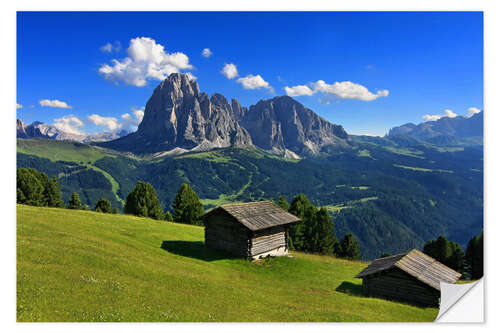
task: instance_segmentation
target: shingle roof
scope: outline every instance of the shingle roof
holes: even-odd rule
[[[358,278],[387,270],[391,268],[396,267],[400,269],[424,283],[440,291],[440,282],[454,283],[460,278],[461,274],[446,266],[435,259],[415,249],[412,250],[412,251],[388,257],[376,259],[372,263],[356,276]]]
[[[243,225],[252,231],[256,231],[276,226],[289,224],[300,221],[299,218],[289,213],[277,205],[270,201],[262,201],[258,202],[242,203],[230,204],[226,204],[212,210],[203,216],[204,218],[220,210],[225,212],[232,216]]]

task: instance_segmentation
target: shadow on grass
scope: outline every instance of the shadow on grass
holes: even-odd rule
[[[348,294],[348,295],[359,296],[365,296],[363,292],[363,286],[359,284],[351,283],[353,282],[343,281],[336,289],[336,291]]]
[[[161,248],[171,253],[200,260],[208,261],[212,261],[224,259],[235,259],[237,258],[229,253],[219,251],[206,247],[204,243],[200,241],[162,241]]]

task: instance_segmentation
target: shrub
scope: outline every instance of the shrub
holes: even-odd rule
[[[107,213],[111,213],[113,212],[112,207],[110,201],[105,198],[100,198],[97,203],[94,210],[97,212]]]
[[[354,237],[350,232],[349,234],[345,235],[345,236],[339,244],[337,248],[337,256],[340,257],[352,260],[356,260],[360,259],[361,255],[358,243]]]
[[[71,209],[81,209],[81,203],[79,195],[77,192],[73,192],[69,200],[68,204],[68,208]]]
[[[165,215],[164,218],[165,220],[170,222],[174,221],[172,216],[170,212],[167,210],[164,215]]]

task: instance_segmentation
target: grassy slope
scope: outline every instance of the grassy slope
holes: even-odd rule
[[[86,163],[89,162],[93,163],[97,160],[106,156],[110,156],[112,157],[115,155],[108,154],[97,148],[84,144],[67,141],[61,141],[45,139],[17,139],[17,151],[23,153],[50,159],[52,161],[65,161],[88,164]]]
[[[73,162],[85,165],[95,171],[102,173],[108,180],[111,183],[112,191],[118,201],[124,204],[124,201],[118,196],[119,184],[110,174],[92,164],[104,157],[115,157],[115,155],[106,153],[98,148],[85,144],[75,143],[77,142],[51,140],[45,139],[17,139],[17,151],[24,154],[33,155],[44,158],[47,158],[52,161],[60,161]]]
[[[255,263],[240,259],[226,258],[219,253],[208,251],[203,244],[203,228],[128,216],[17,205],[17,321],[433,321],[437,314],[437,309],[423,309],[394,302],[360,296],[360,280],[352,278],[367,264],[293,252],[294,258],[281,258]]]

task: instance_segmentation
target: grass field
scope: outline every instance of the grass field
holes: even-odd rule
[[[17,321],[26,321],[433,321],[439,311],[429,308],[425,309],[383,300],[362,297],[360,280],[352,278],[367,265],[363,262],[354,262],[321,256],[293,253],[293,258],[279,258],[252,263],[246,260],[230,258],[221,253],[207,250],[203,243],[203,228],[128,216],[50,208],[42,208],[17,205]]]
[[[104,157],[114,157],[114,155],[106,153],[99,149],[86,144],[68,141],[62,141],[42,139],[17,139],[17,151],[21,153],[38,156],[43,158],[47,158],[53,161],[64,161],[87,164],[89,162],[93,163],[97,160]]]
[[[327,205],[323,206],[326,207],[329,212],[334,213],[338,212],[343,209],[350,208],[351,208],[356,204],[378,199],[379,198],[375,196],[373,197],[367,197],[356,200],[350,201],[344,204],[331,205]],[[366,190],[370,187],[359,186],[358,189],[362,190]]]
[[[434,169],[430,169],[417,167],[401,165],[397,164],[393,164],[394,167],[396,167],[411,170],[415,171],[428,172],[441,172],[448,173],[452,173],[454,172],[450,170]]]

